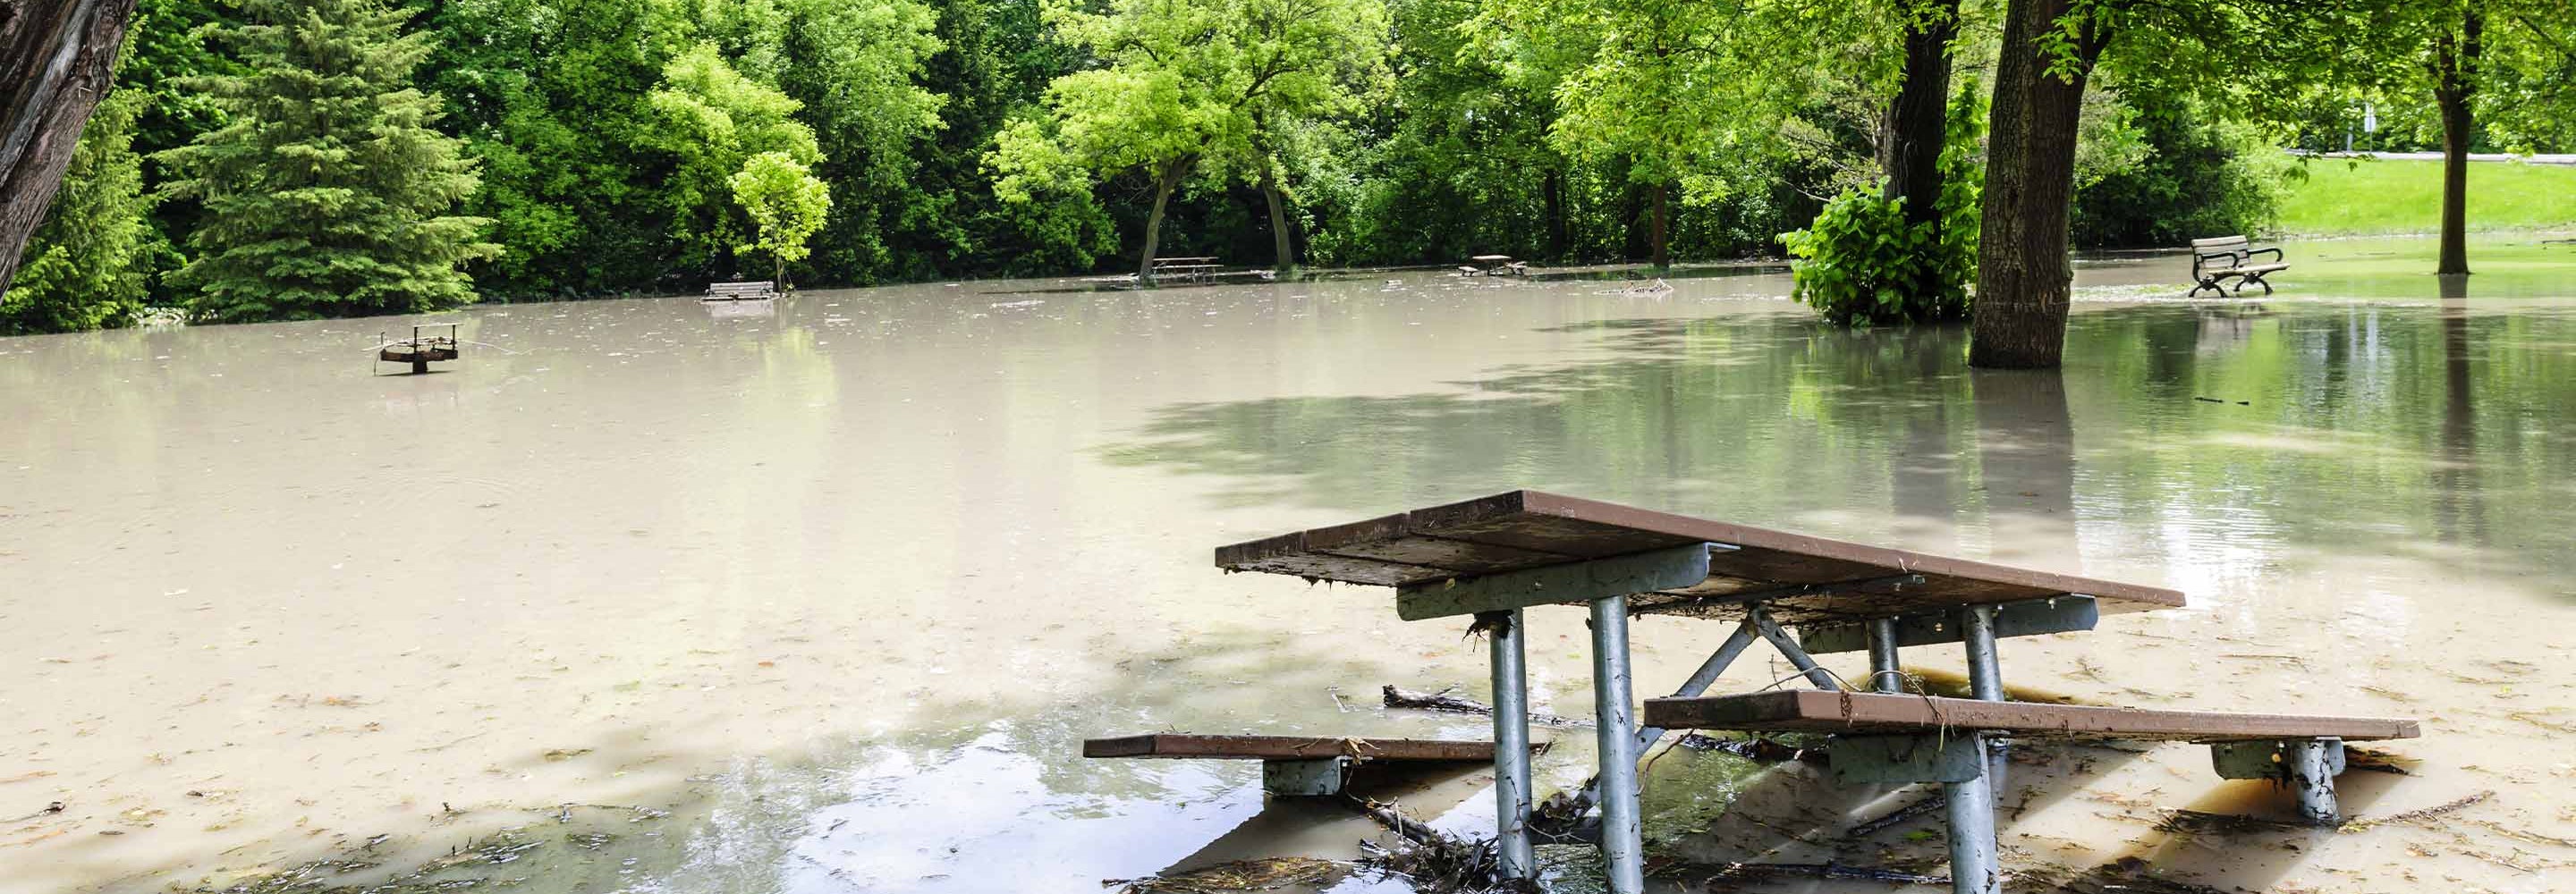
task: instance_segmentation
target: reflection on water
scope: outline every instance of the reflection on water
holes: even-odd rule
[[[2357,809],[2385,814],[2499,790],[2439,828],[2401,823],[2333,837],[2203,846],[2153,830],[2163,808],[2261,801],[2217,781],[2190,747],[2033,759],[2007,833],[2016,855],[2081,874],[2138,863],[2214,884],[2364,892],[2411,871],[2501,891],[2539,891],[2576,856],[2576,772],[2550,744],[2576,733],[2570,646],[2546,636],[2576,608],[2576,287],[2531,271],[2452,282],[2343,268],[2413,244],[2315,245],[2269,300],[2183,302],[2180,258],[2085,263],[2062,373],[1970,371],[1961,329],[1836,332],[1784,301],[1776,272],[1682,280],[1651,296],[1612,283],[1483,281],[1429,275],[1121,293],[932,286],[794,295],[750,317],[676,300],[493,307],[462,314],[476,351],[430,376],[366,376],[374,320],[1,340],[0,545],[0,610],[18,672],[0,680],[0,819],[61,801],[0,828],[6,892],[226,883],[389,836],[356,883],[503,830],[540,846],[466,874],[531,890],[1093,891],[1101,881],[1269,855],[1348,858],[1372,825],[1314,805],[1261,803],[1252,765],[1078,759],[1082,737],[1162,730],[1480,737],[1481,720],[1377,709],[1377,685],[1481,687],[1482,649],[1452,626],[1396,623],[1381,592],[1212,573],[1210,545],[1524,485],[1744,522],[2185,588],[2195,606],[2005,645],[2011,684],[2155,706],[2423,715],[2428,739],[2388,747],[2417,773],[2351,785]],[[1921,849],[1902,827],[1854,845],[1832,832],[1906,792],[1821,792],[1803,771],[1684,753],[1658,765],[1650,810],[1669,845],[1698,859],[1863,860]],[[1535,707],[1564,715],[1589,711],[1579,612],[1532,612]],[[1636,628],[1641,686],[1682,677],[1714,637],[1695,622],[1648,618]],[[1490,799],[1473,773],[1405,788],[1408,807],[1462,832],[1486,825]],[[1540,786],[1580,782],[1589,735],[1559,731]],[[1754,688],[1783,674],[1747,661],[1721,687]]]

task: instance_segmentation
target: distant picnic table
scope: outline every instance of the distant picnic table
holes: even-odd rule
[[[1212,256],[1158,257],[1152,265],[1153,278],[1160,280],[1168,278],[1186,281],[1201,281],[1213,278],[1223,265],[1217,263],[1218,258]]]
[[[1487,276],[1514,275],[1526,276],[1528,272],[1528,264],[1506,255],[1489,254],[1470,257],[1471,265],[1462,265],[1458,268],[1461,275],[1483,275]]]

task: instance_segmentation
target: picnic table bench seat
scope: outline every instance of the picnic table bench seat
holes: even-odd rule
[[[1275,795],[1314,796],[1339,794],[1353,767],[1362,762],[1407,762],[1486,763],[1494,760],[1495,746],[1488,741],[1309,737],[1161,733],[1084,740],[1081,753],[1087,758],[1226,759],[1263,761],[1265,791]]]
[[[2393,718],[2191,711],[1986,700],[1899,694],[1788,690],[1721,696],[1652,699],[1645,701],[1644,722],[1664,728],[1836,734],[1910,733],[1949,730],[1975,730],[2004,733],[2024,739],[2187,741],[2201,743],[2313,738],[2365,741],[2412,738],[2420,734],[2416,720]]]

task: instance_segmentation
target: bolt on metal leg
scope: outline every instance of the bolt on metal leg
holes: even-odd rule
[[[1626,595],[1595,598],[1590,605],[1602,823],[1602,846],[1606,859],[1610,894],[1641,894],[1643,887],[1641,830],[1637,770],[1637,741],[1634,727]]]
[[[2000,887],[1995,820],[1995,790],[1990,784],[1990,774],[1966,781],[1944,783],[1953,894],[1998,894]],[[1985,736],[1971,733],[1971,737],[1983,744]]]
[[[1868,647],[1871,669],[1870,689],[1882,693],[1902,693],[1903,679],[1900,671],[1897,639],[1897,623],[1895,617],[1881,617],[1867,621]]]
[[[2284,754],[2289,772],[2289,784],[2293,788],[2302,819],[2312,825],[2327,826],[2340,825],[2342,820],[2335,788],[2332,763],[2329,758],[2330,745],[2334,740],[2308,739],[2289,742]]]
[[[1523,611],[1514,609],[1479,615],[1488,632],[1493,708],[1497,840],[1502,874],[1505,878],[1534,879],[1535,863],[1528,827],[1532,806]]]

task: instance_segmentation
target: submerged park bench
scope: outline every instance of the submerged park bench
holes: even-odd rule
[[[2212,741],[2220,776],[2290,779],[2312,818],[2332,819],[2332,774],[2340,769],[2342,740],[2414,736],[2413,721],[2116,709],[2005,702],[1995,641],[2002,637],[2090,630],[2102,614],[2181,607],[2178,591],[2036,571],[1768,530],[1526,490],[1221,547],[1214,558],[1221,568],[1395,588],[1397,614],[1406,621],[1472,615],[1487,637],[1493,693],[1498,852],[1506,875],[1534,878],[1523,608],[1551,604],[1589,606],[1599,761],[1597,800],[1611,892],[1635,894],[1644,884],[1636,757],[1673,725],[1745,729],[1799,728],[1836,735],[1834,765],[1863,779],[1944,782],[1955,891],[1991,894],[1999,889],[1994,814],[2002,737],[2078,736]],[[1630,616],[1653,614],[1735,620],[1733,632],[1669,699],[1650,701],[1644,729],[1634,722],[1627,630]],[[1818,691],[1700,698],[1757,638],[1777,649]],[[1900,648],[1960,643],[1967,653],[1972,700],[1901,694]],[[1866,650],[1873,693],[1849,692],[1811,653]]]
[[[702,301],[738,301],[775,299],[779,294],[774,281],[747,281],[743,282],[710,282],[707,293],[702,297]]]
[[[2235,292],[2240,295],[2245,285],[2261,285],[2266,296],[2274,290],[2263,277],[2289,267],[2278,247],[2252,247],[2247,237],[2240,235],[2223,237],[2196,239],[2192,241],[2194,287],[2186,294],[2186,298],[2196,296],[2201,289],[2208,289],[2220,295],[2230,294],[2224,283],[2231,278],[2238,281]],[[2253,256],[2267,253],[2272,256],[2273,262],[2258,264],[2251,263]]]
[[[1085,758],[1142,758],[1260,760],[1263,766],[1263,788],[1268,794],[1290,796],[1318,796],[1339,794],[1357,765],[1374,762],[1488,762],[1494,760],[1494,743],[1481,741],[1336,738],[1166,733],[1085,740],[1081,749]]]

